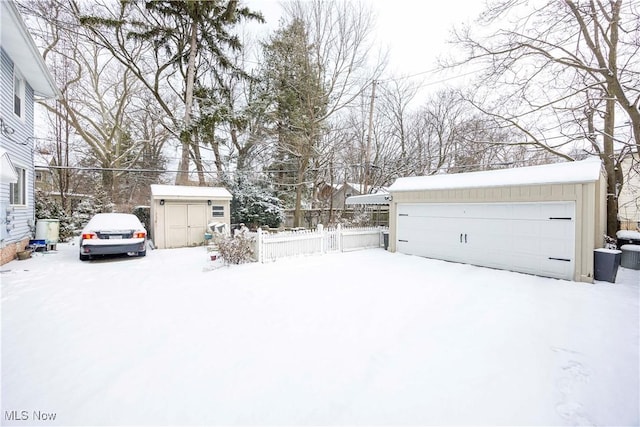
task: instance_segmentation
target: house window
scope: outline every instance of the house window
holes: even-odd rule
[[[10,205],[26,205],[26,169],[19,167],[15,167],[16,173],[18,177],[18,182],[10,184]]]
[[[14,72],[14,112],[17,117],[23,118],[24,112],[25,83],[24,79],[16,72]]]
[[[224,206],[212,206],[212,217],[224,217]]]

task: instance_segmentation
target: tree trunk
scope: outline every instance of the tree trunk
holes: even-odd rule
[[[107,194],[111,200],[115,202],[114,195],[114,171],[107,169],[111,166],[108,164],[104,164],[102,172],[102,183],[103,189]]]
[[[214,153],[214,161],[216,169],[217,175],[217,182],[221,182],[224,175],[223,166],[219,147],[219,143],[215,139],[215,135],[211,141],[212,149]]]
[[[204,170],[200,153],[199,144],[199,139],[197,133],[195,136],[195,142],[193,145],[193,152],[194,162],[196,166],[197,173],[199,186],[207,186],[204,174]]]
[[[615,131],[615,100],[608,94],[606,104],[606,110],[604,120],[604,136],[603,140],[604,150],[604,159],[605,170],[607,174],[607,236],[615,237],[618,226],[618,211],[617,188],[617,175],[615,171],[614,146],[613,136]]]
[[[302,210],[301,205],[303,193],[304,181],[305,174],[309,163],[309,158],[305,156],[301,161],[300,165],[298,169],[296,183],[296,194],[294,214],[294,220],[293,227],[300,227],[302,223]]]
[[[191,132],[190,128],[191,122],[191,114],[193,99],[193,92],[195,77],[195,63],[197,47],[197,23],[192,21],[191,26],[190,48],[189,57],[187,68],[187,75],[185,93],[185,104],[184,129],[180,135],[182,150],[182,154],[179,166],[179,171],[176,176],[176,184],[183,185],[188,184],[189,166],[189,154],[191,142]]]
[[[330,186],[329,209],[329,216],[328,225],[333,224],[334,220],[333,192],[334,184],[334,182],[333,159],[332,161],[331,159],[329,168],[330,180]]]

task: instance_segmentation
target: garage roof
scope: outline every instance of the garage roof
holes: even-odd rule
[[[226,189],[222,187],[205,187],[189,186],[165,185],[151,184],[151,193],[153,198],[188,198],[192,199],[196,198],[217,199],[232,199],[231,193]]]
[[[390,192],[469,188],[553,184],[561,184],[591,182],[597,181],[601,173],[601,161],[597,158],[591,158],[586,160],[517,168],[463,173],[399,178],[394,183],[389,189]]]

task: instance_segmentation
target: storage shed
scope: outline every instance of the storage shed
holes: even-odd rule
[[[204,243],[204,236],[209,230],[208,225],[212,223],[225,223],[230,230],[230,203],[232,196],[229,191],[221,187],[205,187],[166,185],[151,185],[151,218],[152,236],[155,247],[160,249],[196,246]]]
[[[580,161],[500,170],[417,177],[399,178],[389,189],[391,195],[390,214],[390,250],[402,253],[575,281],[593,282],[594,264],[594,249],[602,247],[606,226],[606,183],[599,158]]]

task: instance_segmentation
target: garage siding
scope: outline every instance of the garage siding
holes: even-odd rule
[[[395,252],[397,248],[397,226],[398,204],[425,203],[501,203],[536,202],[575,202],[575,258],[573,280],[578,281],[593,282],[593,249],[600,247],[605,228],[605,214],[602,203],[597,203],[603,194],[603,178],[599,182],[583,183],[510,186],[497,187],[406,191],[392,192],[393,200],[390,206],[390,232],[391,236],[389,249]]]
[[[398,192],[393,194],[394,202],[404,203],[419,202],[429,202],[448,203],[462,201],[469,203],[478,202],[515,202],[548,201],[576,200],[577,194],[582,191],[579,187],[583,184],[557,184],[555,185],[546,185],[503,187],[477,188],[465,189],[452,189]]]

